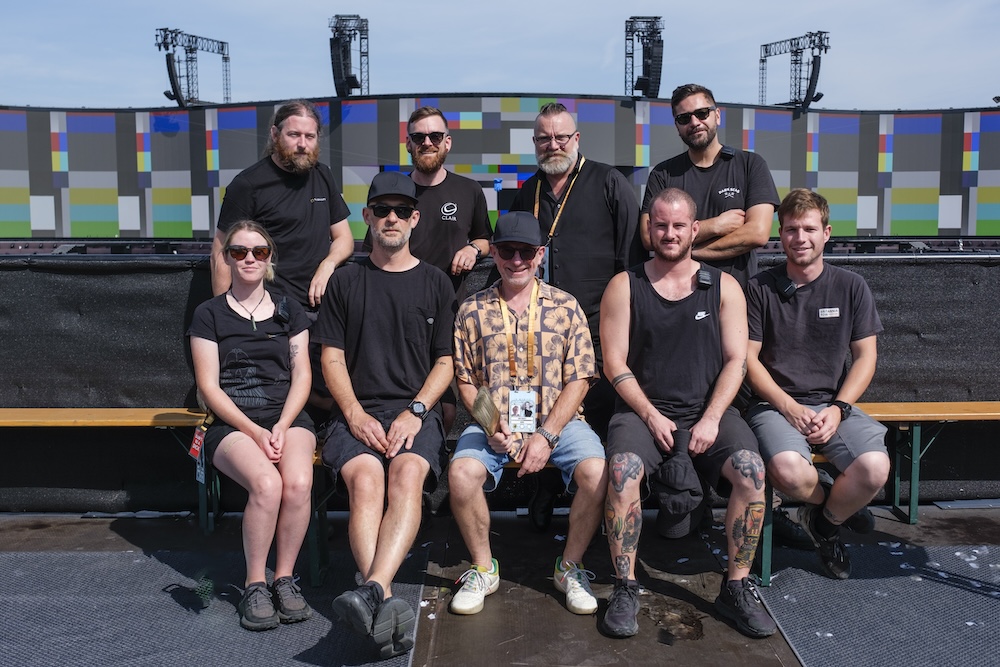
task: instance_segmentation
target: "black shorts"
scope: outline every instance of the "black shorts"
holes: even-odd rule
[[[322,459],[325,465],[330,468],[335,482],[339,476],[339,472],[346,463],[360,455],[370,455],[380,459],[387,470],[391,460],[355,438],[342,415],[331,422],[326,432],[322,452]],[[445,436],[441,416],[437,411],[431,410],[427,414],[410,450],[400,450],[400,454],[409,453],[418,455],[430,464],[430,472],[424,486],[429,492],[434,489],[443,469]],[[392,423],[406,408],[377,412],[371,411],[367,412],[382,424],[383,428],[388,431]]]
[[[722,496],[728,496],[732,487],[721,474],[723,467],[737,451],[746,450],[759,454],[757,441],[746,422],[741,418],[735,408],[729,407],[720,419],[719,432],[715,444],[702,454],[692,457],[692,463],[700,478],[709,486],[713,487]],[[607,447],[607,457],[609,461],[615,453],[633,453],[642,461],[647,482],[653,477],[667,458],[673,455],[688,455],[680,452],[668,454],[657,446],[646,424],[633,411],[616,413],[611,419]],[[688,429],[697,422],[697,418],[675,421],[678,427]]]
[[[212,461],[216,450],[223,439],[228,435],[238,430],[227,423],[217,419],[210,425],[205,435],[204,445],[205,461]],[[281,408],[270,408],[257,411],[249,410],[244,412],[253,422],[264,428],[270,430],[281,417]],[[303,409],[295,419],[291,426],[305,428],[315,436],[315,430],[313,421]]]

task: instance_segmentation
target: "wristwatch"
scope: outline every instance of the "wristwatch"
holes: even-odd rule
[[[846,402],[838,400],[831,401],[831,405],[835,406],[839,408],[841,413],[841,421],[844,421],[851,415],[853,407],[852,405]]]
[[[411,413],[419,418],[423,421],[426,417],[428,413],[426,406],[422,402],[414,400],[410,402],[407,408]]]
[[[472,246],[476,253],[476,260],[478,261],[482,255],[482,251],[475,242],[470,240],[467,245]]]
[[[536,433],[537,433],[547,440],[550,448],[550,450],[555,448],[559,441],[559,436],[551,433],[543,428],[540,427],[536,429]]]

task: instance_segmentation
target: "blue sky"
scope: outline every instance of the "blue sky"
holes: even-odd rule
[[[110,0],[79,1],[30,0],[6,5],[0,25],[0,105],[72,108],[170,107],[162,93],[168,86],[163,53],[155,49],[156,28],[167,27],[230,43],[232,102],[245,102],[335,96],[329,58],[329,19],[336,14],[359,14],[369,20],[371,94],[516,93],[624,95],[625,21],[629,16],[663,16],[665,49],[661,96],[667,97],[675,85],[694,81],[712,88],[721,102],[757,104],[759,45],[819,31],[829,31],[831,47],[823,59],[819,89],[826,96],[814,108],[887,110],[996,107],[991,97],[1000,94],[1000,38],[1000,3],[986,1],[874,0],[819,3],[779,0],[752,4],[733,0],[709,2],[567,2],[442,0],[336,3],[302,0],[293,3],[253,0],[181,0],[152,4]],[[203,52],[198,57],[201,98],[222,102],[221,57]],[[768,59],[768,104],[786,101],[789,94],[789,55]]]

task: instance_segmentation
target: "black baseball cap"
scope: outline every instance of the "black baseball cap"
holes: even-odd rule
[[[370,187],[367,200],[369,204],[379,197],[393,195],[409,199],[413,204],[417,204],[418,200],[416,196],[415,184],[409,176],[401,172],[395,171],[387,171],[378,173],[374,178]]]
[[[541,240],[540,223],[531,213],[523,211],[514,211],[503,214],[498,218],[492,240],[492,244],[509,243],[521,243],[537,247],[543,245]]]

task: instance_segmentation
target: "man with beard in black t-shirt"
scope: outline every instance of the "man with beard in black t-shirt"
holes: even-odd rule
[[[224,294],[231,284],[229,269],[222,257],[224,236],[233,223],[243,220],[253,220],[261,224],[273,238],[280,263],[276,265],[275,291],[287,295],[302,304],[313,321],[334,269],[350,257],[354,249],[353,235],[347,221],[349,211],[330,168],[319,161],[320,114],[309,101],[298,100],[283,104],[274,114],[265,151],[265,157],[236,176],[227,188],[221,209],[211,254],[213,295]],[[310,404],[328,411],[332,402],[319,373],[314,373],[314,384]],[[310,345],[312,368],[319,368],[319,345]]]

